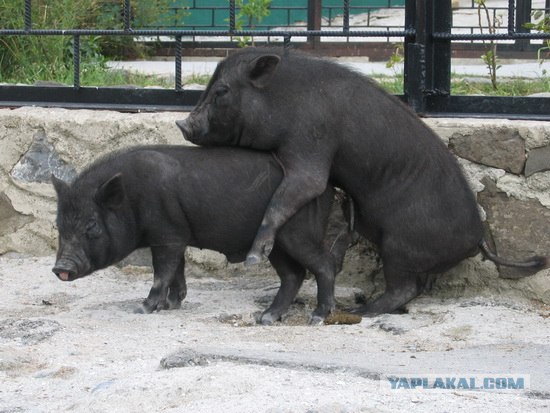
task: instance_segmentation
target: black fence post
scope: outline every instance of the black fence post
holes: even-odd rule
[[[343,29],[344,33],[348,33],[350,28],[350,1],[348,0],[344,0],[343,3],[344,8],[343,21]]]
[[[76,90],[80,88],[80,61],[81,63],[80,54],[80,36],[76,34],[73,38],[73,86]]]
[[[181,91],[182,89],[182,36],[176,36],[175,39],[175,91]]]
[[[308,0],[308,14],[307,29],[310,31],[321,31],[322,7],[322,0]],[[313,49],[317,49],[320,44],[320,36],[311,36],[307,39]]]
[[[131,7],[130,0],[124,0],[123,9],[123,19],[124,31],[128,32],[129,31],[131,30]]]
[[[427,17],[427,23],[430,36],[428,43],[427,64],[429,83],[426,84],[428,88],[427,92],[429,96],[448,96],[450,93],[451,69],[451,42],[450,38],[440,37],[434,41],[433,33],[442,33],[450,35],[452,26],[452,0],[430,0],[431,6],[429,10],[429,20]]]
[[[407,0],[406,5],[406,29],[414,28],[416,32],[415,38],[405,42],[405,97],[410,106],[418,113],[424,113],[428,108],[428,104],[435,98],[448,97],[450,93],[451,51],[451,44],[450,39],[440,38],[434,39],[433,33],[450,33],[452,24],[452,7],[451,0]]]
[[[230,0],[229,5],[229,33],[232,34],[235,32],[236,28],[236,10],[235,0]]]
[[[425,88],[425,78],[426,74],[425,67],[425,48],[423,44],[426,35],[423,21],[426,15],[423,11],[425,4],[425,0],[407,0],[405,6],[405,29],[415,29],[415,35],[413,38],[405,37],[404,48],[404,93],[407,103],[417,112],[423,112],[425,104],[423,92]]]
[[[515,33],[525,33],[529,32],[529,29],[525,28],[523,24],[530,22],[531,16],[532,0],[517,0],[515,14]],[[527,49],[529,47],[530,41],[529,39],[515,39],[515,48],[522,51]]]
[[[30,0],[25,0],[24,11],[24,28],[26,32],[29,32],[32,28],[32,1]]]

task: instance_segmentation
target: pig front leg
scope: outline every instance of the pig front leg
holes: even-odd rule
[[[269,259],[281,280],[281,286],[272,304],[261,316],[259,322],[264,325],[270,325],[281,319],[295,299],[305,277],[306,268],[314,274],[317,284],[317,306],[310,318],[309,324],[314,325],[322,324],[327,316],[333,312],[336,305],[334,295],[335,271],[336,266],[332,256],[321,247],[310,244],[294,245],[285,239],[285,243],[292,254],[287,253],[276,245]]]
[[[253,265],[259,263],[263,256],[269,256],[273,247],[276,234],[279,228],[285,224],[301,207],[324,192],[328,181],[330,163],[316,167],[311,165],[305,165],[301,162],[293,167],[295,161],[287,168],[284,159],[282,160],[285,172],[285,176],[273,195],[267,208],[263,219],[252,246],[246,258],[246,265]],[[306,168],[308,170],[300,170]]]
[[[153,285],[148,296],[143,302],[141,307],[136,311],[142,313],[149,313],[165,309],[178,308],[186,294],[186,288],[183,270],[184,270],[184,245],[171,245],[171,246],[151,247],[153,262],[154,276]]]

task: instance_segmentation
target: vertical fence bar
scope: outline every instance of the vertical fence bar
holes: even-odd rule
[[[508,34],[511,35],[514,33],[515,29],[515,0],[509,0],[508,5]]]
[[[24,17],[24,21],[25,31],[27,32],[31,30],[32,28],[32,1],[30,0],[25,0]]]
[[[344,0],[343,5],[344,5],[343,24],[343,32],[345,33],[349,33],[350,23],[349,24],[350,14],[350,4],[349,0]]]
[[[229,5],[229,30],[230,34],[234,34],[236,27],[236,23],[235,4],[235,0],[230,0]]]
[[[123,9],[123,17],[124,31],[128,32],[129,31],[131,30],[131,23],[130,25],[131,19],[131,7],[130,0],[124,0]]]
[[[285,54],[288,54],[289,49],[290,51],[291,43],[291,35],[287,34],[284,37],[284,42],[283,46]]]
[[[440,39],[434,40],[433,33],[450,33],[452,24],[452,13],[451,0],[407,0],[406,5],[406,27],[414,26],[416,33],[414,41],[406,41],[405,48],[405,96],[410,106],[416,111],[422,113],[427,110],[428,104],[432,104],[430,110],[434,110],[433,104],[443,97],[448,97],[450,93],[451,53],[451,42],[447,39]]]
[[[524,24],[530,21],[532,5],[532,0],[517,0],[516,8],[515,13],[515,33],[525,33],[530,31],[524,27]],[[530,45],[530,40],[526,39],[516,39],[515,43],[515,47],[519,50],[525,50]]]
[[[321,31],[322,11],[322,0],[308,0],[307,21],[307,29],[310,31]],[[320,37],[316,36],[309,36],[308,41],[313,49],[317,49],[320,45]]]
[[[182,47],[181,36],[176,36],[175,39],[175,90],[178,91],[182,90]]]
[[[427,64],[429,68],[428,77],[432,79],[431,84],[428,84],[429,92],[430,96],[447,96],[450,94],[451,62],[451,43],[450,39],[439,39],[434,42],[432,38],[429,43],[431,49],[429,54],[427,54]],[[452,0],[432,0],[430,19],[431,32],[446,33],[450,34],[452,26]]]
[[[76,34],[73,38],[73,86],[76,90],[80,88],[80,36]]]
[[[404,78],[404,94],[406,100],[413,110],[417,112],[423,112],[425,105],[425,99],[424,92],[426,79],[425,60],[425,48],[424,44],[426,36],[425,27],[425,0],[407,0],[405,6],[405,27],[408,29],[415,29],[415,34],[414,38],[405,38]]]

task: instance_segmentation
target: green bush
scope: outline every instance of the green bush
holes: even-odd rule
[[[550,12],[545,13],[541,10],[538,10],[534,12],[533,11],[532,16],[535,21],[534,23],[531,22],[523,24],[527,29],[535,30],[540,33],[550,33]],[[550,39],[544,39],[542,47],[539,48],[538,53],[538,59],[541,64],[550,56]]]
[[[175,0],[131,0],[131,25],[133,29],[152,29],[156,27],[170,26],[177,7],[177,16],[178,24],[182,24],[181,19],[189,14],[186,7],[183,6],[181,1]],[[147,56],[149,52],[148,47],[141,43],[136,43],[132,36],[122,36],[114,37],[110,36],[100,38],[100,43],[103,54],[112,58],[117,59],[127,57],[143,57]],[[99,13],[95,16],[94,21],[90,22],[94,27],[104,29],[124,29],[123,12],[123,2],[116,0],[97,1],[100,5]],[[150,43],[153,47],[155,43]]]
[[[235,26],[236,30],[243,30],[245,26],[249,29],[255,29],[257,24],[261,23],[264,17],[267,17],[270,13],[271,0],[249,0],[245,2],[245,0],[236,0],[235,5],[239,12],[236,16]],[[245,47],[249,45],[250,42],[253,47],[255,44],[254,37],[237,37],[240,47]]]
[[[66,80],[72,63],[71,37],[61,36],[1,36],[0,41],[0,81],[17,81],[26,83],[38,80]],[[49,28],[53,29],[72,28],[79,28],[83,22],[78,19],[84,5],[89,6],[90,1],[76,0],[58,0],[54,1],[33,1],[32,25],[33,29]],[[0,0],[0,27],[7,29],[24,29],[24,10],[22,1],[6,0]],[[85,48],[97,50],[97,46],[92,45]]]
[[[54,81],[71,84],[73,74],[73,36],[0,36],[0,82],[10,82],[33,83],[39,80]],[[122,2],[115,0],[35,0],[32,4],[32,29],[122,29],[124,25],[122,14]],[[106,68],[105,64],[106,58],[116,58],[130,54],[142,56],[146,53],[144,48],[136,44],[131,36],[81,36],[81,74],[83,78],[92,73],[105,72]],[[174,0],[141,1],[133,0],[131,4],[132,10],[132,27],[137,28],[160,21],[165,16],[170,5],[175,4]],[[0,0],[0,29],[24,29],[24,2],[20,0]]]

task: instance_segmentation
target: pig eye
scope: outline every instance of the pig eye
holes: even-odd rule
[[[229,88],[226,86],[220,86],[215,90],[215,94],[216,98],[222,97],[228,93],[229,92]]]
[[[101,234],[101,229],[95,220],[91,220],[87,223],[86,228],[86,235],[89,239],[98,238]]]

